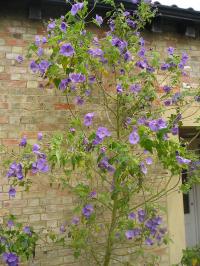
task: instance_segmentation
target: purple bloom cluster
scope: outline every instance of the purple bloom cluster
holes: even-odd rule
[[[19,146],[24,147],[27,145],[27,139],[25,135],[21,140],[19,144]]]
[[[141,90],[141,85],[137,83],[136,84],[132,84],[130,87],[130,91],[134,93],[135,94],[139,93]]]
[[[96,132],[96,136],[93,142],[94,145],[98,145],[98,144],[102,143],[105,138],[111,136],[111,134],[107,128],[103,127],[99,127]]]
[[[124,52],[124,51],[127,47],[127,42],[122,40],[117,37],[113,37],[111,43],[111,44],[119,49],[120,53]]]
[[[84,7],[84,3],[79,3],[81,2],[74,4],[71,9],[71,13],[74,17],[78,12],[79,11]]]
[[[82,214],[87,218],[89,218],[92,214],[94,212],[94,208],[93,207],[91,204],[88,204],[84,206],[82,210]]]
[[[29,226],[25,226],[23,229],[24,233],[26,233],[26,234],[31,236],[32,235],[31,228]]]
[[[67,43],[63,44],[60,48],[60,54],[67,57],[72,57],[74,54],[75,53],[74,49],[70,43]]]
[[[68,78],[61,80],[60,85],[59,83],[59,88],[62,92],[63,91],[67,88],[68,84],[72,81]]]
[[[122,94],[123,93],[123,89],[121,84],[117,84],[116,89],[118,94]]]
[[[15,188],[11,186],[9,189],[8,193],[10,197],[15,197],[16,193],[16,189]]]
[[[177,162],[182,165],[183,164],[190,164],[191,162],[191,160],[184,158],[178,155],[176,157]]]
[[[163,222],[161,217],[159,216],[154,216],[148,219],[146,211],[142,209],[141,209],[136,213],[132,212],[128,215],[128,219],[130,220],[134,220],[135,227],[132,229],[127,230],[125,233],[126,238],[129,240],[139,237],[144,237],[145,234],[145,238],[144,240],[147,245],[153,245],[155,242],[160,243],[166,232],[166,229],[160,227]]]
[[[18,180],[22,180],[24,176],[23,175],[23,168],[21,163],[17,163],[15,162],[11,164],[9,169],[7,173],[7,177],[9,178],[13,177],[17,177]]]
[[[63,32],[65,32],[67,28],[67,24],[66,23],[62,21],[60,26],[60,30]]]
[[[161,118],[160,118],[156,120],[152,120],[148,122],[148,125],[151,130],[157,132],[155,131],[159,131],[159,130],[167,128],[167,126],[166,121],[165,121]]]
[[[140,139],[139,135],[138,134],[136,127],[129,136],[129,142],[134,145],[138,143]]]
[[[111,173],[115,172],[115,168],[109,163],[109,159],[106,157],[105,157],[99,162],[98,167],[103,170],[106,170]]]
[[[34,73],[38,72],[38,71],[42,74],[40,75],[44,75],[44,74],[51,64],[49,64],[51,63],[45,60],[41,60],[41,61],[38,65],[35,61],[31,61],[30,66],[31,71]]]
[[[5,252],[4,254],[3,252],[3,261],[9,266],[18,266],[19,264],[19,260],[18,256],[14,253],[10,252],[10,253]]]
[[[84,75],[80,73],[71,73],[70,72],[69,77],[71,81],[71,82],[76,83],[81,83],[85,82],[86,78],[85,75]]]
[[[96,18],[95,19],[96,23],[100,26],[103,22],[103,21],[102,17],[96,14]]]
[[[84,125],[88,127],[92,124],[93,119],[94,115],[94,113],[89,113],[85,115],[84,120]]]
[[[39,154],[38,157],[36,161],[32,164],[32,171],[34,174],[40,172],[45,173],[49,171],[49,168],[48,163],[46,159],[46,158],[39,157],[41,156]]]
[[[91,56],[96,57],[100,57],[100,59],[103,55],[105,53],[101,50],[103,49],[97,48],[93,48],[92,50],[92,48],[88,50],[88,52]]]
[[[16,61],[19,63],[22,63],[24,60],[23,56],[19,55],[16,57]]]
[[[141,232],[141,229],[137,228],[135,228],[131,230],[127,230],[125,233],[126,238],[129,240],[130,240],[139,236],[140,236]]]

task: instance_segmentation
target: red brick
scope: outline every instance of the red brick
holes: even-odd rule
[[[0,124],[7,124],[8,122],[8,117],[6,116],[0,116]]]
[[[9,80],[10,79],[10,75],[6,73],[1,73],[0,76],[0,80]]]
[[[26,87],[26,83],[28,82],[19,80],[10,81],[11,80],[7,81],[6,80],[5,85],[6,87],[15,88],[25,88]]]
[[[3,145],[7,146],[11,146],[16,145],[14,146],[19,145],[19,140],[15,139],[3,139],[2,142]]]
[[[65,110],[74,109],[75,108],[74,104],[59,103],[56,103],[54,104],[55,110]]]
[[[29,43],[27,41],[18,39],[7,39],[6,42],[7,45],[14,46],[25,46]]]
[[[4,102],[0,102],[0,109],[8,109],[8,103]]]
[[[37,137],[38,132],[30,131],[25,131],[21,133],[21,137],[25,136],[29,139],[36,139]]]

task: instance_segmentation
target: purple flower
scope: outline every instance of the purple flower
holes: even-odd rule
[[[123,93],[123,89],[121,84],[118,84],[116,87],[117,92],[118,94],[122,94]]]
[[[95,76],[89,76],[88,80],[89,78],[89,83],[92,84],[94,83],[96,79]]]
[[[10,197],[15,197],[16,193],[16,189],[15,188],[11,186],[9,189],[8,193]]]
[[[172,103],[174,104],[178,102],[181,98],[181,94],[178,92],[174,94],[172,98]]]
[[[165,106],[170,106],[172,102],[170,101],[172,100],[167,99],[169,100],[165,100],[164,103]]]
[[[45,173],[49,171],[49,168],[46,158],[38,158],[37,161],[32,164],[32,172],[35,173],[40,172]]]
[[[59,85],[59,89],[63,91],[67,88],[67,85],[72,81],[68,78],[61,80],[61,81]]]
[[[98,48],[92,48],[94,49],[90,49],[89,48],[88,53],[94,57],[102,57],[104,53],[103,53],[102,49]]]
[[[187,164],[191,163],[191,160],[184,158],[178,155],[177,157],[176,155],[176,159],[179,164]]]
[[[102,17],[96,14],[96,18],[95,19],[96,23],[100,26],[103,22],[103,21]]]
[[[148,125],[151,130],[154,131],[158,131],[162,129],[167,128],[166,122],[161,118],[157,120],[155,120],[149,121]]]
[[[110,20],[109,23],[109,27],[112,33],[115,29],[115,24],[114,20]]]
[[[141,37],[139,40],[139,45],[144,46],[145,44],[145,40]]]
[[[175,48],[171,47],[170,46],[167,50],[169,55],[174,55]]]
[[[86,78],[85,75],[84,75],[80,73],[70,73],[69,76],[70,80],[74,83],[81,83],[85,82]]]
[[[187,53],[183,52],[185,53],[182,53],[182,55],[181,62],[185,65],[187,62],[189,57]]]
[[[141,88],[141,85],[136,83],[137,84],[132,84],[130,87],[130,91],[136,94],[139,92],[140,92]]]
[[[70,128],[70,132],[74,134],[76,131],[76,129],[74,128]]]
[[[127,42],[120,39],[116,37],[113,37],[111,43],[111,44],[116,47],[121,51],[119,52],[123,52],[127,46]]]
[[[42,56],[44,52],[43,48],[39,47],[37,53],[40,58]]]
[[[48,24],[47,29],[47,31],[50,31],[54,29],[56,25],[55,22],[56,21],[52,21]]]
[[[76,99],[76,104],[79,105],[83,105],[84,103],[84,99],[79,96],[77,96]]]
[[[169,69],[170,68],[170,64],[166,63],[165,63],[161,65],[161,70],[163,70],[164,71]]]
[[[138,53],[138,56],[144,58],[142,57],[146,57],[145,56],[146,51],[144,47],[142,47]]]
[[[45,37],[42,38],[42,42],[43,44],[47,43],[47,38]]]
[[[128,62],[132,60],[132,55],[128,50],[124,55],[124,59],[127,63]]]
[[[22,63],[24,59],[23,56],[19,55],[16,57],[16,61],[19,63]]]
[[[91,191],[89,195],[90,198],[95,198],[97,196],[97,192],[95,191]]]
[[[34,73],[36,73],[37,72],[39,68],[38,64],[34,61],[31,61],[30,66],[31,71]]]
[[[84,3],[77,3],[73,5],[71,9],[71,13],[74,17],[76,15],[78,11],[82,9],[84,7]]]
[[[35,38],[35,45],[38,46],[40,45],[40,40],[41,42],[40,37],[41,36],[36,35]]]
[[[103,170],[106,170],[111,173],[115,172],[115,168],[108,162],[108,158],[106,157],[105,157],[98,163],[98,167]]]
[[[148,66],[147,61],[145,60],[142,61],[142,60],[138,61],[137,61],[135,65],[140,68],[143,69],[147,68]]]
[[[148,245],[150,246],[154,244],[152,239],[150,238],[146,238],[145,242],[147,246]]]
[[[140,125],[144,125],[146,122],[146,118],[144,117],[142,117],[138,119],[137,124]]]
[[[133,28],[134,29],[135,29],[137,24],[135,24],[137,23],[129,18],[127,18],[126,21],[129,27]]]
[[[39,132],[37,136],[38,141],[41,141],[43,137],[43,133],[41,132]]]
[[[138,134],[137,129],[134,129],[130,135],[129,136],[129,140],[130,144],[134,144],[133,145],[137,144],[140,140],[140,138]]]
[[[103,140],[106,136],[107,137],[111,136],[111,134],[107,128],[103,127],[99,127],[96,132],[96,136]]]
[[[32,148],[32,150],[35,154],[36,153],[40,150],[40,146],[38,144],[34,144]]]
[[[31,228],[29,226],[25,226],[23,229],[24,233],[29,234],[27,235],[32,235]]]
[[[70,43],[65,43],[67,44],[63,44],[60,49],[60,54],[64,56],[69,57],[73,56],[75,52],[74,49]]]
[[[151,165],[153,163],[153,159],[151,157],[147,157],[149,158],[145,158],[147,159],[145,160],[147,165]]]
[[[139,228],[135,228],[131,230],[127,230],[125,234],[126,238],[129,240],[130,240],[140,235],[141,231]]]
[[[90,96],[91,94],[91,90],[87,89],[85,92],[86,97],[87,96]]]
[[[11,228],[14,226],[14,222],[12,220],[8,220],[7,225],[10,229]]]
[[[44,60],[42,60],[39,64],[38,66],[39,68],[40,73],[43,75],[48,68],[49,68],[50,64],[48,61]]]
[[[23,170],[22,165],[23,164],[19,163],[18,164],[14,162],[14,163],[11,164],[9,169],[7,173],[7,177],[9,178],[12,177],[16,177],[19,179],[17,180],[22,180],[23,178],[22,168]]]
[[[133,212],[131,212],[128,216],[128,217],[130,220],[134,220],[136,218],[136,214]]]
[[[25,147],[27,144],[27,139],[25,135],[21,140],[19,144],[20,147]]]
[[[169,93],[171,91],[171,87],[166,85],[164,87],[163,85],[163,90],[165,93]]]
[[[66,222],[64,225],[63,223],[60,227],[60,231],[61,233],[65,233],[66,231]]]
[[[79,221],[80,221],[79,217],[75,217],[77,216],[73,217],[72,222],[72,224],[77,225],[78,225]]]
[[[144,222],[146,217],[146,212],[145,211],[141,209],[142,210],[138,210],[138,219],[140,223]]]
[[[65,22],[61,22],[60,29],[61,31],[65,32],[67,27],[67,24]]]
[[[140,168],[142,172],[142,173],[146,175],[147,173],[147,168],[144,163],[145,162],[141,162],[140,164]]]
[[[11,253],[4,252],[2,258],[3,256],[3,261],[9,266],[19,266],[19,260],[18,256],[14,253],[10,252]]]
[[[82,210],[82,214],[87,218],[89,218],[92,214],[94,211],[94,209],[92,205],[90,204],[89,204],[85,205],[85,206]]]
[[[88,127],[92,124],[93,119],[94,115],[94,113],[89,113],[85,115],[84,120],[84,125]]]
[[[179,129],[177,125],[175,126],[171,129],[172,136],[173,135],[178,135]]]

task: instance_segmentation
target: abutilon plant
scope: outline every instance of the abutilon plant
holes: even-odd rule
[[[74,216],[59,228],[61,233],[52,237],[56,242],[69,243],[74,252],[74,257],[84,265],[97,265],[108,266],[115,262],[119,265],[155,265],[157,259],[148,246],[167,245],[169,238],[163,216],[163,208],[158,201],[176,187],[170,187],[170,183],[183,169],[190,170],[191,178],[188,184],[180,187],[185,191],[191,187],[193,182],[198,182],[198,162],[194,155],[187,152],[187,145],[183,146],[176,137],[171,139],[171,135],[178,135],[178,129],[184,119],[184,113],[194,100],[198,101],[199,94],[198,90],[176,92],[176,87],[182,87],[182,76],[187,75],[186,68],[188,57],[187,53],[177,54],[175,48],[169,47],[166,51],[166,59],[160,58],[159,53],[148,47],[142,35],[142,31],[155,15],[155,9],[149,0],[133,1],[137,8],[133,11],[126,11],[122,3],[118,6],[111,0],[104,0],[104,4],[110,5],[110,10],[103,19],[99,14],[94,15],[97,2],[94,3],[94,7],[89,11],[88,1],[68,3],[71,7],[67,14],[58,19],[50,20],[47,26],[48,36],[35,36],[35,42],[29,46],[28,58],[31,58],[30,69],[44,80],[42,87],[52,87],[64,95],[69,106],[70,118],[65,132],[57,134],[48,139],[48,145],[43,141],[41,132],[38,136],[39,144],[29,145],[25,136],[20,143],[20,153],[17,160],[11,161],[7,175],[11,186],[9,192],[11,197],[15,196],[17,185],[30,185],[31,179],[29,173],[43,173],[55,178],[52,182],[57,182],[76,196],[77,200],[74,206]],[[156,164],[167,170],[168,174],[157,178],[153,172]],[[100,34],[94,32],[92,24],[98,28]],[[23,58],[19,55],[16,60],[21,63]],[[71,108],[72,101],[76,105],[75,109]],[[5,255],[5,261],[9,261],[9,256]]]

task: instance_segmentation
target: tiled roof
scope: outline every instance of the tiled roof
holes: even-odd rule
[[[153,2],[158,4],[160,5],[169,6],[182,9],[187,9],[193,11],[200,11],[200,1],[198,0],[189,0],[191,1],[185,0],[159,0],[159,2],[155,0]]]

